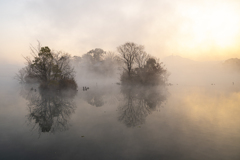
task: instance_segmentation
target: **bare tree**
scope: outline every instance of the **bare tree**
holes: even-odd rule
[[[20,69],[16,75],[15,78],[16,79],[21,83],[25,83],[26,82],[25,78],[27,75],[26,67],[25,67],[21,69]]]
[[[63,78],[73,78],[74,76],[74,70],[71,66],[70,64],[70,60],[71,56],[69,54],[61,52],[56,52],[58,53],[53,54],[54,60],[54,65],[52,75],[52,79],[57,80],[59,80]]]
[[[105,57],[104,55],[104,60],[109,61],[115,61],[116,59],[117,58],[115,53],[111,51],[108,52],[107,51]]]
[[[143,68],[147,61],[150,57],[149,54],[147,54],[144,50],[144,46],[139,46],[139,51],[135,58],[135,59],[136,64],[137,62],[138,68]]]
[[[71,56],[69,54],[61,52],[57,52],[51,51],[49,47],[42,47],[41,48],[40,43],[37,48],[35,48],[31,46],[31,54],[33,58],[33,59],[29,57],[24,57],[27,62],[27,66],[23,69],[19,71],[17,75],[18,79],[22,82],[29,82],[32,80],[34,80],[40,83],[42,87],[50,88],[48,87],[55,87],[53,88],[60,87],[64,82],[64,86],[68,84],[72,86],[71,88],[73,89],[77,87],[76,83],[74,79],[74,75],[75,73],[73,68],[70,64],[70,60]]]
[[[140,45],[138,45],[132,42],[128,42],[123,45],[119,46],[117,49],[120,54],[120,58],[121,58],[125,65],[124,69],[126,70],[129,76],[130,76],[133,69],[133,64],[134,66],[135,58],[141,53],[139,52],[143,52],[144,47]]]

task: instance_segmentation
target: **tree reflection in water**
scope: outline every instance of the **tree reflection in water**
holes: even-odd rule
[[[146,118],[151,112],[156,110],[158,106],[161,106],[162,104],[166,99],[166,92],[167,92],[165,87],[155,87],[157,86],[151,87],[140,87],[121,86],[121,91],[123,95],[123,101],[119,106],[119,113],[120,111],[119,121],[123,122],[127,127],[133,127],[144,124]]]
[[[63,94],[58,92],[48,91],[44,90],[46,91],[35,92],[34,90],[31,90],[24,96],[28,102],[29,114],[27,115],[29,122],[35,122],[34,129],[38,123],[38,126],[39,132],[49,132],[62,131],[67,130],[69,126],[68,121],[69,120],[72,113],[74,113],[75,109],[76,109],[76,105],[73,101],[73,96],[74,98],[75,94]]]

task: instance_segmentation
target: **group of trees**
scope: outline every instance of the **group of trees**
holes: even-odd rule
[[[167,71],[163,68],[161,63],[155,58],[146,53],[144,46],[135,44],[136,43],[128,42],[118,47],[117,46],[118,56],[112,52],[107,52],[102,49],[98,48],[91,50],[85,54],[81,57],[77,56],[71,57],[69,54],[61,52],[56,52],[52,51],[49,47],[41,47],[40,45],[36,48],[31,47],[31,53],[32,57],[25,57],[27,62],[27,66],[18,72],[17,77],[22,82],[30,83],[32,82],[36,82],[40,83],[41,88],[70,89],[77,90],[77,85],[74,78],[75,74],[74,68],[69,64],[73,62],[73,63],[76,68],[81,71],[83,70],[90,73],[101,75],[105,77],[114,74],[121,64],[123,67],[123,71],[121,75],[121,80],[122,84],[141,85],[162,85],[166,83],[167,77]],[[86,74],[81,74],[82,76],[86,76]]]
[[[17,73],[17,78],[21,81],[19,82],[31,83],[36,82],[40,83],[41,88],[44,89],[50,88],[57,89],[71,89],[75,90],[77,89],[77,85],[74,78],[74,69],[71,67],[70,62],[70,55],[66,53],[60,52],[54,52],[48,47],[41,47],[39,44],[38,48],[31,48],[31,53],[32,57],[25,57],[25,58],[27,62],[27,66],[20,70],[18,74]]]
[[[92,75],[99,77],[114,77],[115,75],[120,62],[118,60],[117,56],[112,52],[107,52],[100,48],[97,48],[93,49],[88,52],[81,57],[79,56],[74,56],[73,59],[73,63],[74,65],[77,69],[79,74],[88,78]]]
[[[39,132],[53,132],[59,130],[66,130],[68,127],[68,120],[76,107],[72,100],[73,96],[77,93],[77,84],[75,80],[75,71],[73,66],[79,71],[84,71],[88,74],[78,74],[83,77],[93,73],[95,79],[112,76],[116,76],[116,70],[119,70],[119,66],[122,66],[122,74],[120,75],[121,85],[122,83],[121,90],[124,98],[118,109],[120,114],[119,120],[129,127],[134,127],[143,124],[147,116],[159,106],[166,98],[164,94],[161,94],[159,88],[155,85],[162,85],[166,84],[167,78],[167,71],[163,68],[161,63],[155,58],[146,53],[143,46],[128,42],[118,47],[117,50],[120,53],[117,55],[112,52],[107,52],[102,49],[98,48],[89,51],[81,57],[77,56],[71,57],[68,53],[52,51],[48,46],[42,47],[39,45],[37,48],[31,47],[31,57],[24,57],[27,63],[25,67],[21,69],[17,75],[17,78],[23,83],[38,83],[40,87],[40,92],[36,92],[36,89],[30,88],[28,84],[28,93],[25,99],[29,100],[29,110],[28,119],[38,124]],[[104,103],[103,95],[106,90],[105,85],[104,87],[87,92],[83,97],[91,106],[101,107]],[[57,91],[61,91],[63,90],[72,90],[75,92],[54,92]],[[68,99],[66,95],[70,96]],[[108,82],[107,86],[110,86]]]
[[[166,83],[167,79],[167,73],[166,69],[163,68],[162,63],[159,63],[157,59],[151,56],[144,51],[144,47],[141,45],[136,45],[138,44],[128,42],[123,45],[122,45],[117,48],[119,53],[120,53],[120,57],[124,64],[124,70],[122,75],[121,76],[121,80],[122,84],[141,85],[163,85]]]

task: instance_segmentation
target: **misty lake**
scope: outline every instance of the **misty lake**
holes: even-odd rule
[[[215,160],[240,159],[240,89],[240,85],[236,84],[234,85],[230,84],[225,86],[211,85],[194,86],[180,84],[166,87],[168,89],[158,88],[123,88],[115,83],[105,84],[96,83],[86,84],[90,88],[84,92],[80,83],[77,95],[69,95],[65,96],[57,93],[40,93],[36,86],[20,86],[12,78],[6,77],[1,77],[0,104],[0,160],[17,159],[40,159],[104,159],[120,159],[200,159],[198,160],[208,159]]]

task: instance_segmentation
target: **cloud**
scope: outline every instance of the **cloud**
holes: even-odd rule
[[[180,1],[176,0],[171,1],[163,0],[153,0],[149,1],[143,0],[118,0],[114,1],[110,0],[103,0],[99,1],[93,0],[70,1],[56,0],[24,0],[16,2],[8,1],[1,1],[1,8],[3,13],[0,17],[4,20],[0,33],[5,36],[0,38],[0,41],[4,41],[7,47],[3,50],[7,54],[9,46],[9,41],[14,40],[14,45],[19,42],[27,53],[29,43],[33,44],[39,40],[43,45],[47,45],[56,50],[63,50],[68,52],[73,55],[81,55],[94,48],[102,48],[106,50],[116,51],[116,47],[128,41],[132,41],[136,43],[144,45],[147,51],[157,57],[161,57],[172,54],[180,54],[194,57],[191,50],[183,45],[193,43],[192,38],[192,19],[186,14],[188,10],[200,9],[198,12],[205,13],[203,9],[217,3],[227,3],[233,5],[239,10],[239,2],[234,0],[230,1],[223,0],[218,2],[213,0],[203,1],[197,0],[193,1],[185,0]],[[214,47],[205,50],[197,48],[195,51],[202,50],[207,53],[201,54],[197,53],[200,57],[210,53]],[[7,34],[11,32],[11,37]],[[9,40],[5,42],[5,39]]]
[[[115,1],[113,2],[109,0],[99,1],[73,1],[69,2],[63,1],[47,0],[49,1],[33,1],[26,3],[26,9],[25,22],[33,36],[40,37],[40,39],[53,41],[57,39],[68,38],[73,43],[81,45],[88,46],[87,48],[96,46],[105,47],[112,49],[127,41],[134,41],[138,43],[143,43],[150,38],[148,33],[157,35],[162,32],[167,32],[163,29],[168,29],[169,17],[174,11],[172,7],[168,2],[162,1],[151,1],[151,4],[147,1]],[[86,51],[84,47],[81,48]]]

